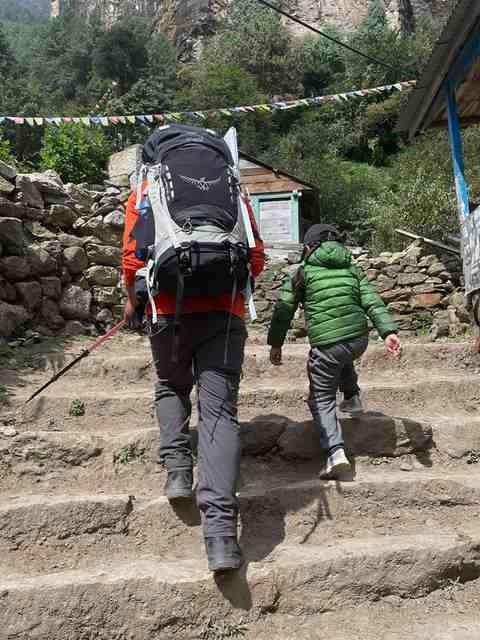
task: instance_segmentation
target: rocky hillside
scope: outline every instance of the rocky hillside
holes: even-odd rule
[[[195,50],[195,44],[214,31],[217,22],[228,4],[228,0],[52,0],[52,16],[63,15],[70,12],[85,18],[97,17],[105,24],[110,25],[123,16],[142,15],[152,19],[156,28],[175,40],[181,51]],[[358,25],[367,13],[368,0],[288,0],[287,7],[294,15],[317,27],[333,25],[341,30],[349,30]],[[437,23],[443,23],[449,15],[456,0],[384,0],[387,13],[391,23],[406,31],[412,31],[418,19],[425,17],[433,19]],[[294,32],[301,35],[304,28],[292,23],[291,27]]]
[[[51,0],[0,0],[0,21],[16,22],[31,23],[48,19],[51,12]]]

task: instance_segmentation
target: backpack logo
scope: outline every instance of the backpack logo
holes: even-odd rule
[[[205,177],[198,179],[186,176],[180,175],[178,176],[185,182],[192,185],[198,189],[204,192],[209,192],[212,187],[218,184],[221,180],[223,176],[220,176],[216,179],[208,181]]]

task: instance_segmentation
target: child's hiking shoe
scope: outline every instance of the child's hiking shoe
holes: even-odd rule
[[[343,448],[339,448],[328,456],[325,468],[320,474],[320,478],[328,480],[331,479],[339,479],[343,476],[351,472],[351,466]]]
[[[244,561],[243,554],[235,536],[215,536],[215,537],[205,537],[205,545],[207,554],[209,570],[213,572],[221,572],[235,570],[240,568]]]
[[[359,396],[355,395],[348,399],[344,399],[342,403],[340,404],[339,408],[340,412],[352,415],[358,415],[363,413],[363,408],[361,400]]]
[[[193,492],[192,488],[193,484],[193,469],[185,468],[183,469],[173,469],[168,472],[165,488],[165,494],[169,501],[183,499],[189,499],[193,497]]]

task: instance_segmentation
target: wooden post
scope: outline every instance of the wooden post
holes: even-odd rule
[[[463,219],[469,215],[470,211],[468,187],[465,176],[463,149],[461,133],[457,107],[455,91],[451,85],[447,85],[448,125],[455,183],[456,187],[458,211],[460,224],[463,224]]]

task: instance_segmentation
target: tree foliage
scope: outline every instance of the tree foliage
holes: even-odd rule
[[[112,147],[102,130],[90,128],[81,124],[69,125],[65,124],[57,128],[51,127],[47,128],[44,136],[40,153],[42,169],[52,169],[58,172],[64,181],[79,183],[84,181],[94,183],[100,181],[108,158],[112,151]]]
[[[388,23],[384,0],[370,0],[366,19],[353,31],[340,33],[331,27],[324,27],[332,36],[368,54],[370,61],[320,36],[293,35],[277,14],[251,0],[237,0],[230,5],[214,36],[205,42],[199,60],[190,64],[177,65],[175,48],[143,18],[127,17],[108,30],[98,20],[78,21],[72,15],[45,22],[6,23],[0,31],[0,114],[38,115],[80,115],[104,113],[118,115],[197,110],[329,94],[414,79],[429,56],[434,38],[431,23],[417,19],[415,33],[402,33]],[[404,94],[392,94],[311,108],[243,115],[209,117],[201,122],[222,132],[232,125],[238,128],[241,145],[247,152],[319,186],[318,218],[335,222],[354,233],[359,241],[390,247],[394,241],[391,230],[399,225],[440,238],[457,226],[448,145],[444,133],[430,134],[407,148],[395,129]],[[98,180],[111,149],[143,141],[151,130],[147,125],[127,125],[110,129],[64,126],[56,128],[3,127],[0,150],[4,158],[13,153],[22,166],[55,168],[67,181]],[[480,168],[476,159],[480,134],[474,127],[465,134],[466,162],[474,198],[480,198]],[[387,62],[386,66],[374,62],[373,57]]]

